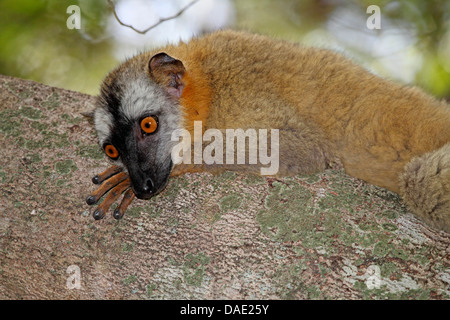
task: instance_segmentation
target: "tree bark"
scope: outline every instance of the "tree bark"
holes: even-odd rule
[[[376,299],[397,298],[420,299],[448,299],[450,293],[449,234],[431,229],[410,215],[396,195],[349,177],[338,168],[313,175],[274,179],[227,172],[217,176],[206,174],[188,174],[171,180],[166,191],[149,201],[135,200],[121,221],[114,220],[109,212],[102,221],[95,221],[91,216],[95,207],[86,206],[84,199],[95,187],[91,182],[92,177],[109,166],[98,146],[94,129],[80,113],[93,109],[95,97],[0,75],[0,299],[336,299]]]

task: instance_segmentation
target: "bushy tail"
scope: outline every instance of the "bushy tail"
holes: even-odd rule
[[[410,210],[420,219],[432,226],[443,230],[450,233],[450,143],[437,150],[412,159],[405,167],[405,172],[401,175],[400,188],[400,193]]]

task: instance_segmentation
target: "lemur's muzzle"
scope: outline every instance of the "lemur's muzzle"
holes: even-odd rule
[[[157,189],[155,183],[155,179],[154,175],[148,172],[144,172],[138,169],[134,169],[128,168],[132,188],[137,198],[142,199],[149,199],[157,193]]]
[[[128,172],[131,180],[131,186],[137,198],[147,200],[161,192],[167,185],[171,170],[172,164],[170,164],[167,169],[164,169],[157,172],[152,171],[154,170],[144,171],[139,168],[128,168]]]

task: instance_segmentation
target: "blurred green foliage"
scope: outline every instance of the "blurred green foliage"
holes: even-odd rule
[[[251,30],[278,37],[301,42],[307,34],[314,30],[324,30],[327,22],[332,14],[336,9],[344,7],[358,10],[364,14],[368,6],[377,5],[381,8],[382,24],[384,19],[389,19],[392,25],[402,28],[408,27],[409,31],[416,35],[415,46],[423,55],[422,64],[416,74],[415,83],[434,95],[450,99],[450,0],[363,0],[359,1],[353,0],[285,0],[281,1],[265,0],[235,0],[238,14],[236,27],[243,29]],[[363,33],[364,26],[354,26],[353,29],[360,29]],[[352,47],[344,49],[350,51],[356,49]],[[367,58],[377,59],[376,55]],[[351,21],[345,23],[352,25]]]
[[[106,0],[0,0],[0,73],[34,80],[51,85],[93,94],[98,94],[99,85],[105,74],[117,64],[113,54],[113,45],[111,37],[106,30],[106,21],[112,16]],[[238,17],[233,27],[245,29],[295,41],[302,41],[303,37],[315,30],[325,30],[326,23],[335,10],[341,7],[354,7],[364,13],[369,5],[378,5],[381,9],[383,19],[387,18],[394,24],[412,29],[416,35],[415,48],[419,50],[423,57],[422,62],[414,82],[437,96],[450,98],[450,0],[363,0],[359,1],[351,0],[234,0]],[[67,7],[74,4],[81,8],[81,30],[69,29],[65,25],[70,14],[66,13]],[[164,23],[157,28],[164,31]],[[345,48],[350,51],[355,48]]]
[[[31,79],[51,85],[94,94],[98,92],[99,84],[108,69],[116,63],[111,52],[111,45],[105,35],[104,27],[109,11],[105,1],[78,1],[62,0],[54,1],[32,0],[0,0],[0,73],[23,78]],[[66,22],[70,14],[66,13],[68,7],[73,4],[79,5],[81,12],[81,29],[67,29]]]

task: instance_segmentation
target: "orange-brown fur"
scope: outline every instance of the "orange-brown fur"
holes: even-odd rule
[[[342,162],[347,173],[351,175],[400,194],[414,213],[434,226],[450,231],[450,106],[426,94],[418,88],[408,87],[382,79],[336,53],[327,50],[303,47],[299,45],[262,36],[232,31],[221,31],[174,46],[169,46],[137,56],[121,68],[137,65],[141,68],[155,53],[164,52],[183,63],[186,70],[183,80],[186,86],[179,101],[185,112],[185,127],[192,132],[194,120],[203,120],[203,129],[248,128],[275,128],[280,130],[280,175],[295,174],[323,170],[332,159],[337,158]],[[217,170],[216,166],[199,165],[195,166],[180,165],[174,168],[173,175],[189,171]],[[239,170],[250,171],[250,167],[240,166]],[[419,196],[425,203],[416,203]]]

